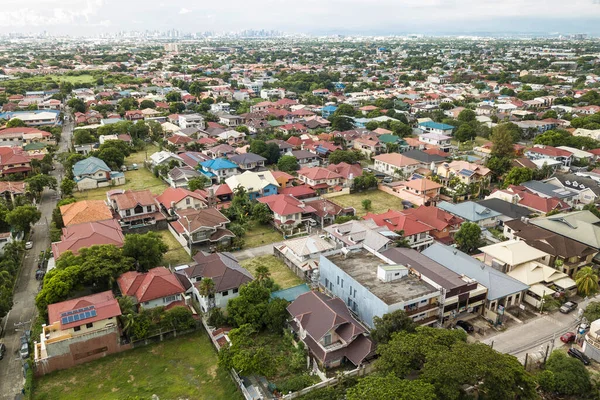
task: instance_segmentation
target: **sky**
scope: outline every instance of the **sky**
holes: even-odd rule
[[[183,32],[224,32],[257,29],[277,30],[289,33],[330,34],[392,34],[415,33],[434,34],[487,32],[584,33],[600,35],[600,0],[365,0],[195,0],[0,0],[0,33],[14,32],[33,33],[46,31],[52,34],[90,35],[128,30],[162,30],[177,29]]]

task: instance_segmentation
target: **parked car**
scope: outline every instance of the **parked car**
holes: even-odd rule
[[[570,301],[565,303],[560,307],[559,311],[562,313],[567,314],[576,309],[577,309],[578,304],[575,302]]]
[[[576,338],[576,334],[572,332],[568,332],[566,333],[560,337],[560,339],[563,343],[567,343],[574,342]]]
[[[590,363],[590,359],[584,354],[580,351],[574,348],[570,348],[567,353],[570,356],[580,360],[580,361],[584,363],[584,365],[589,365]]]
[[[0,343],[0,360],[3,359],[4,355],[6,352],[6,347],[4,343]]]
[[[391,177],[385,177],[383,180],[383,182],[387,183],[391,183],[393,182],[393,178]]]
[[[27,243],[26,241],[25,248],[26,249],[28,250],[33,248],[33,243],[32,241],[28,241]]]
[[[456,326],[460,327],[468,333],[471,333],[475,331],[474,327],[470,322],[462,320],[460,320],[456,322]]]
[[[29,350],[28,343],[24,343],[21,345],[20,352],[21,358],[25,359],[29,357]]]

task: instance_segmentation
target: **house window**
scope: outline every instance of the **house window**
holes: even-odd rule
[[[356,289],[354,289],[353,296],[355,299],[356,297]]]
[[[331,345],[331,339],[332,341],[331,334],[328,334],[323,337],[323,342],[324,346],[328,346]]]
[[[344,285],[344,281],[342,278],[341,280],[341,287],[342,289]]]
[[[87,323],[86,325],[86,329],[87,327],[88,329],[93,327],[93,323]]]
[[[515,297],[515,304],[519,303],[520,301],[520,293],[517,293]]]
[[[146,305],[149,305],[149,302],[147,301],[142,304]]]
[[[152,212],[152,206],[148,206],[146,207],[147,211],[148,212]]]
[[[337,276],[337,285],[341,284],[340,283],[340,278],[341,277]]]
[[[223,291],[222,294],[222,296],[228,296],[229,292],[227,291]]]
[[[490,305],[490,309],[493,310],[495,309],[496,305],[495,301],[494,303],[493,301]]]
[[[238,293],[238,288],[234,288],[232,291],[233,295],[234,294]]]
[[[326,277],[325,279],[325,287],[328,288],[329,286],[329,281]]]
[[[191,199],[190,198],[186,198],[186,203],[188,206],[191,202]]]
[[[75,328],[74,326],[74,331],[76,332],[81,330],[81,327],[80,326],[76,326]]]
[[[163,303],[168,303],[172,302],[176,300],[176,296],[168,296],[163,298]]]
[[[125,213],[126,216],[130,216],[131,215],[131,211],[130,210],[126,210]]]

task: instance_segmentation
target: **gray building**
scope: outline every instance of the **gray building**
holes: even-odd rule
[[[422,325],[431,325],[439,320],[439,304],[440,291],[417,277],[405,266],[395,264],[390,260],[378,254],[363,249],[357,252],[328,256],[321,255],[319,263],[320,273],[319,283],[328,293],[341,298],[352,311],[367,325],[373,328],[373,317],[381,317],[385,314],[404,309],[418,323]]]

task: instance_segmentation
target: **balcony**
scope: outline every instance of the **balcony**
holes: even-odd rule
[[[431,317],[425,318],[414,322],[418,324],[418,325],[423,326],[428,325],[435,321],[439,321],[439,317],[437,316],[433,316]]]
[[[414,309],[411,310],[405,309],[406,315],[410,316],[422,313],[426,311],[438,308],[438,304],[436,303],[430,303],[428,305]]]

